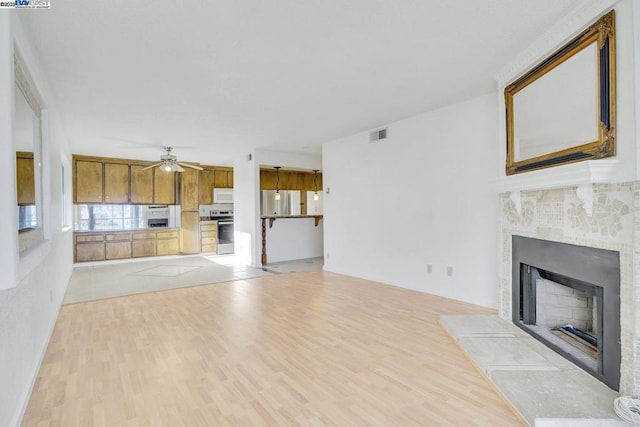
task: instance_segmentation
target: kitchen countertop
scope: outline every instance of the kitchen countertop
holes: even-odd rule
[[[321,218],[324,216],[321,214],[317,215],[267,215],[260,217],[263,219],[270,219],[289,218],[315,218],[319,217]]]
[[[264,223],[265,220],[269,220],[269,228],[273,228],[273,224],[276,219],[281,219],[302,218],[314,218],[316,227],[318,226],[319,222],[323,219],[323,215],[279,215],[281,216],[275,215],[271,216],[267,215],[268,216],[260,216]]]
[[[152,228],[141,228],[123,229],[101,230],[74,230],[74,233],[80,233],[78,234],[85,233],[89,234],[112,233],[138,232],[161,231],[178,231],[181,229],[178,227],[156,227]]]

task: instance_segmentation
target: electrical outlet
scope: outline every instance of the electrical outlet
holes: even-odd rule
[[[453,268],[452,266],[448,266],[447,269],[447,276],[453,276]]]
[[[329,259],[330,258],[330,254],[328,251],[325,256],[326,259]]]
[[[427,272],[428,274],[432,274],[432,264],[427,264]]]

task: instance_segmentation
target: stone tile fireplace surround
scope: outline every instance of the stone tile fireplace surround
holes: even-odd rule
[[[640,339],[636,334],[637,314],[640,310],[640,227],[640,181],[609,184],[593,184],[593,204],[586,209],[574,186],[561,188],[518,192],[515,201],[511,193],[500,193],[499,232],[499,264],[500,291],[499,316],[511,322],[512,312],[512,235],[520,236],[616,251],[620,253],[620,330],[621,348],[620,393],[624,395],[640,395],[640,362],[637,357],[640,350]]]

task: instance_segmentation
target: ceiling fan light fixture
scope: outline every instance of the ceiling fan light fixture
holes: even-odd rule
[[[183,172],[185,171],[184,167],[201,171],[203,168],[199,166],[192,164],[187,163],[179,162],[176,156],[171,154],[172,147],[164,147],[166,154],[160,156],[160,162],[148,166],[142,169],[144,170],[151,169],[157,167],[161,168],[164,172]]]

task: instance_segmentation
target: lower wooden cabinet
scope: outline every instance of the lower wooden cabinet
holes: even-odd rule
[[[200,240],[201,252],[217,252],[217,247],[218,239],[217,232],[218,226],[217,221],[207,221],[200,223]]]
[[[109,233],[105,235],[105,252],[107,260],[131,258],[131,233]]]
[[[74,234],[74,248],[75,262],[84,262],[109,260],[179,254],[180,234],[179,228],[159,231],[106,232],[96,233],[79,232]]]
[[[85,233],[75,235],[75,257],[77,262],[101,261],[105,260],[105,248],[104,241],[105,237],[103,233],[97,234],[83,234]]]
[[[179,254],[179,250],[180,240],[179,241],[180,231],[158,231],[157,234],[157,252],[156,250],[158,256],[167,255],[175,255]]]
[[[147,257],[156,256],[156,232],[134,232],[132,240],[132,258],[143,257]]]

